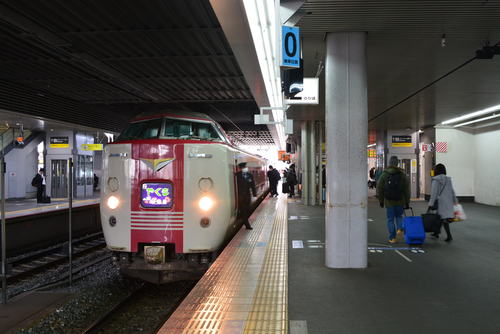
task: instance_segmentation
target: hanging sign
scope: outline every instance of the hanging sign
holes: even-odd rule
[[[49,142],[50,148],[69,148],[69,137],[50,137],[50,141]]]
[[[102,151],[103,149],[103,144],[82,144],[81,146],[81,150],[86,151]]]
[[[397,136],[392,136],[392,147],[411,147],[413,146],[412,142],[412,138],[411,135],[395,135]]]
[[[297,27],[282,26],[282,53],[281,66],[283,67],[300,68],[300,45],[299,28]]]
[[[296,94],[293,99],[285,99],[285,104],[319,104],[319,78],[303,78],[303,84],[302,91]]]

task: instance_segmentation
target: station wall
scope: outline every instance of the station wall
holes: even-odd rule
[[[476,173],[475,192],[476,201],[484,204],[500,206],[500,127],[495,131],[490,131],[478,133],[475,134],[476,165],[475,166]]]
[[[476,167],[475,160],[475,140],[473,131],[453,129],[455,128],[438,128],[436,131],[436,142],[447,142],[447,153],[442,153],[436,152],[436,163],[441,163],[445,165],[447,170],[447,175],[451,177],[455,191],[457,196],[466,196],[468,197],[475,196],[475,171]]]
[[[436,142],[446,142],[448,146],[446,153],[436,153],[436,162],[445,164],[447,169],[448,175],[452,177],[453,183],[457,196],[473,196],[475,201],[483,204],[500,206],[500,174],[497,169],[500,165],[500,127],[493,128],[489,128],[485,131],[448,128],[436,128]]]
[[[37,172],[38,157],[37,146],[43,139],[42,137],[38,137],[29,142],[27,145],[21,148],[15,148],[6,154],[6,172],[5,176],[6,182],[6,198],[23,198],[36,196],[36,188],[31,186],[31,181]]]

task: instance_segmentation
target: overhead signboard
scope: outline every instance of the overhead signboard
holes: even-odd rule
[[[81,146],[81,150],[88,151],[102,151],[103,149],[103,144],[82,144]]]
[[[398,135],[394,136],[393,134],[392,139],[392,147],[411,147],[413,146],[412,142],[412,138],[411,135]]]
[[[283,67],[300,68],[300,45],[299,28],[297,27],[282,26],[282,51],[281,66]]]
[[[303,78],[303,88],[301,92],[297,93],[293,99],[286,99],[285,104],[319,104],[319,78]]]
[[[69,148],[69,137],[50,137],[50,141],[49,142],[50,148]]]

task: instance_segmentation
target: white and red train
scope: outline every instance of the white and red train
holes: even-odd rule
[[[245,161],[254,178],[258,194],[254,204],[268,192],[266,161],[262,158],[242,151],[232,144],[221,127],[206,115],[189,112],[172,112],[138,117],[132,121],[127,129],[119,136],[117,141],[105,147],[103,158],[103,171],[101,191],[101,219],[107,247],[115,253],[115,258],[124,274],[157,283],[162,283],[199,276],[206,270],[219,251],[241,226],[237,219],[237,188],[235,174],[237,164]]]

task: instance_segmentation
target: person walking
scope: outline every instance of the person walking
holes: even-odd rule
[[[255,183],[252,174],[248,170],[245,162],[238,164],[238,170],[236,174],[237,190],[238,200],[237,198],[238,208],[238,219],[241,219],[247,230],[251,230],[253,229],[250,224],[248,219],[251,213],[250,210],[251,200],[252,194],[255,198],[257,192],[256,191]]]
[[[289,187],[289,197],[293,197],[295,194],[294,189],[295,191],[295,186],[297,183],[297,177],[295,169],[295,164],[292,164],[288,170],[286,176],[286,180]]]
[[[39,172],[36,174],[32,180],[32,186],[36,187],[37,189],[37,203],[42,203],[44,197],[46,184],[45,177],[45,173],[44,168],[40,168]]]
[[[380,203],[380,207],[385,207],[387,216],[387,224],[389,235],[389,243],[396,243],[396,234],[402,234],[403,232],[402,224],[403,218],[403,212],[405,208],[409,208],[410,198],[410,185],[408,177],[401,168],[398,168],[398,158],[395,156],[391,156],[389,160],[389,167],[384,170],[380,176],[376,187],[377,191],[377,197]]]
[[[270,164],[268,173],[267,174],[269,180],[270,186],[270,193],[271,193],[270,197],[276,196],[277,198],[278,194],[277,189],[278,183],[281,178],[279,171],[276,169],[271,165]]]
[[[453,240],[449,225],[454,217],[454,205],[458,204],[458,202],[452,184],[451,178],[446,176],[446,167],[442,164],[438,164],[433,168],[434,172],[434,177],[432,178],[431,189],[431,196],[428,204],[429,210],[437,210],[437,214],[441,217],[441,222],[447,234],[446,242],[449,242]],[[440,231],[431,235],[439,239]]]

